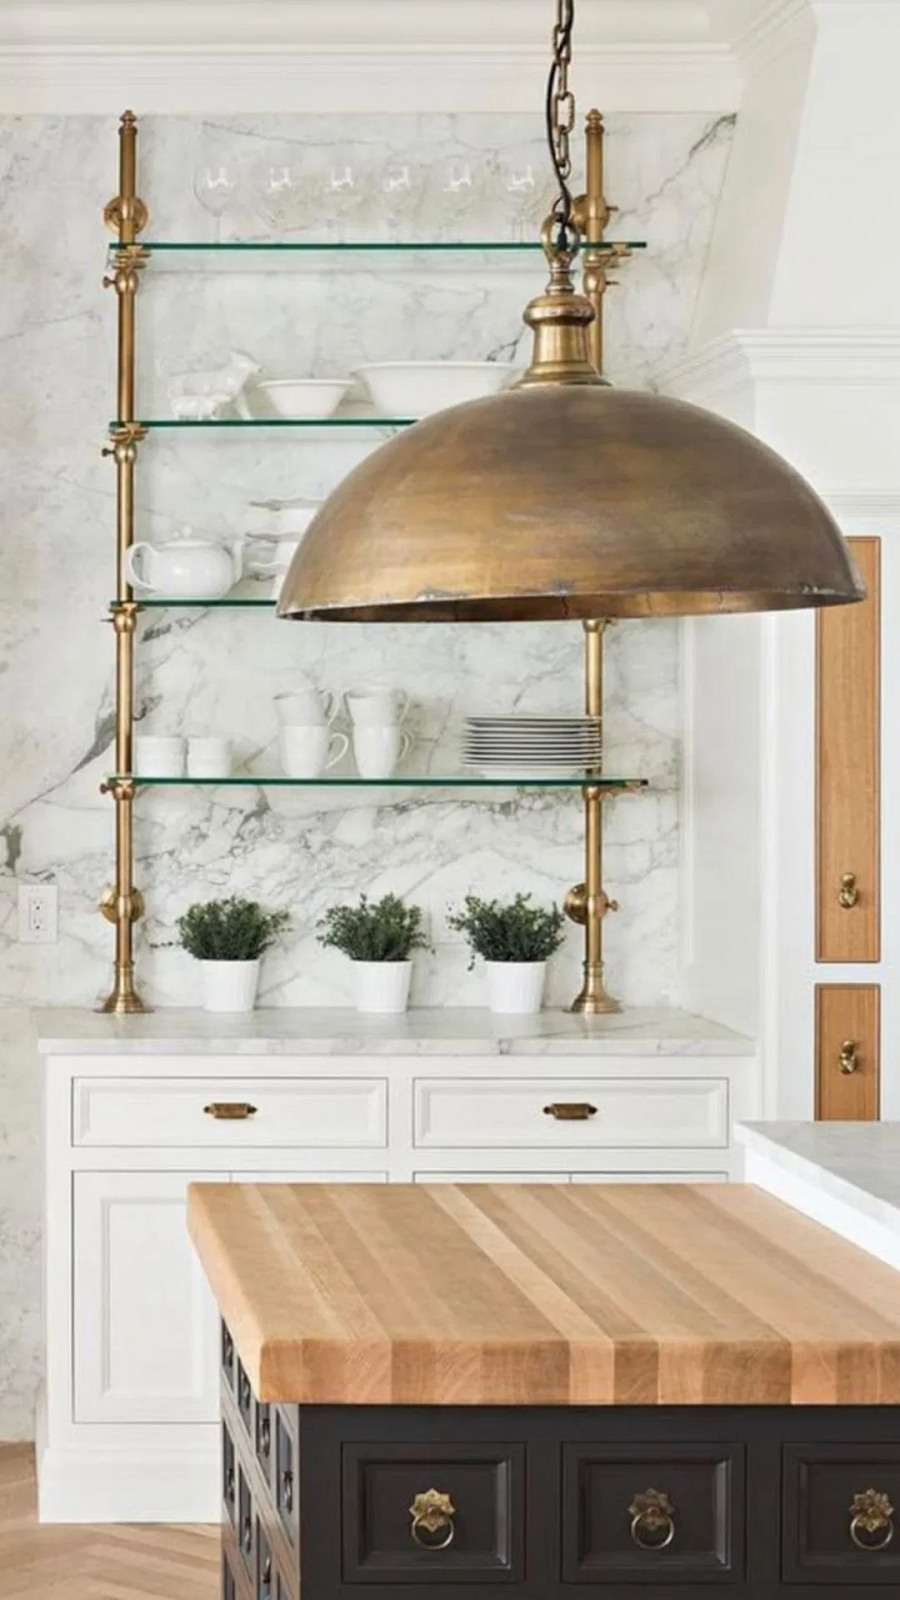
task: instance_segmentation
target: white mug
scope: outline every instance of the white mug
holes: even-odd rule
[[[187,775],[193,778],[224,778],[230,776],[232,767],[230,739],[218,737],[190,737],[187,746]]]
[[[350,740],[343,734],[330,732],[326,725],[317,724],[306,726],[290,726],[281,729],[279,741],[282,768],[286,776],[301,779],[313,779],[338,762],[347,752]]]
[[[410,705],[406,692],[382,686],[372,686],[362,690],[345,692],[344,698],[352,723],[356,726],[384,728],[394,724],[403,723]]]
[[[138,777],[182,777],[185,772],[185,739],[179,736],[137,735],[134,740],[134,770]]]
[[[400,731],[395,723],[383,726],[355,725],[353,729],[353,750],[357,769],[361,777],[369,779],[385,779],[390,777],[398,764],[408,753],[411,743],[410,736]]]
[[[331,691],[320,691],[310,683],[296,689],[278,694],[275,698],[275,708],[282,727],[307,728],[331,723],[337,711],[339,703]]]

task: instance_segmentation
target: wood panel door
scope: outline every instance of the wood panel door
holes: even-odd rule
[[[820,1120],[878,1120],[880,1113],[880,989],[878,985],[831,984],[816,986],[816,1117]]]
[[[859,604],[826,608],[817,615],[816,805],[816,960],[820,962],[878,962],[880,952],[880,538],[862,537],[848,540],[868,590],[867,599]]]

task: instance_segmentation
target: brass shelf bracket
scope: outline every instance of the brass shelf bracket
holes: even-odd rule
[[[137,123],[133,112],[124,112],[119,129],[119,194],[104,208],[104,221],[117,235],[117,246],[112,250],[103,286],[115,289],[117,300],[117,420],[101,453],[112,458],[116,471],[117,540],[116,598],[109,611],[115,637],[115,771],[126,774],[133,771],[134,665],[135,635],[140,608],[129,585],[126,562],[134,536],[134,477],[139,443],[147,431],[135,418],[136,302],[141,270],[149,257],[136,239],[150,217],[146,206],[136,195]],[[114,984],[101,1009],[114,1014],[138,1013],[148,1010],[135,987],[133,936],[135,922],[144,914],[144,899],[134,883],[134,778],[122,777],[102,785],[102,791],[111,795],[115,806],[115,883],[101,896],[100,912],[115,928]]]

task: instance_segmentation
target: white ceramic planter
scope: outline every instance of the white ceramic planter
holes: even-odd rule
[[[490,1012],[497,1014],[531,1015],[540,1012],[542,1004],[546,969],[546,961],[528,963],[508,962],[486,962]]]
[[[254,1008],[259,977],[260,963],[259,959],[250,961],[200,961],[204,1009],[210,1012],[228,1013],[249,1012]]]
[[[412,961],[369,962],[355,961],[353,965],[356,980],[357,1008],[360,1013],[392,1015],[405,1012],[408,1004],[412,970]]]

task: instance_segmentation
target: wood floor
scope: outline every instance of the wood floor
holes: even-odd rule
[[[216,1600],[219,1582],[219,1533],[217,1527],[108,1525],[104,1526],[41,1526],[37,1523],[33,1449],[28,1445],[1,1445],[0,1450],[0,1592],[4,1600]]]

